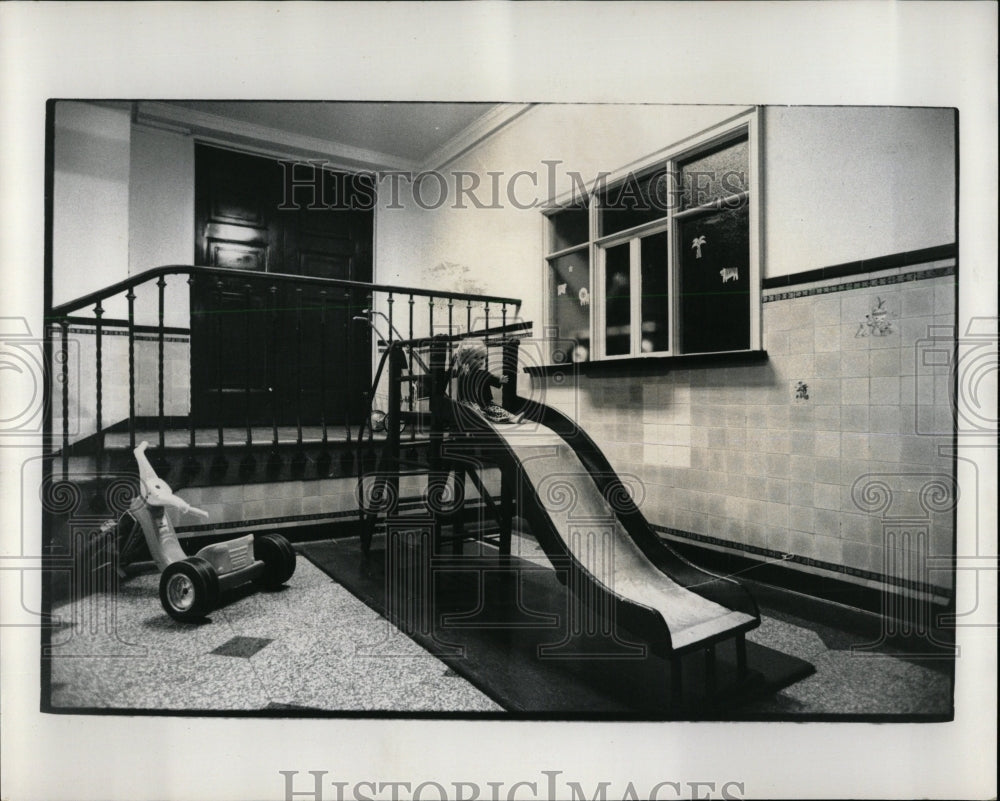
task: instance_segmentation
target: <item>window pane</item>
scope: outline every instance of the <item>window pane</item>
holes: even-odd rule
[[[749,153],[747,139],[724,145],[720,148],[687,161],[680,166],[682,191],[681,209],[703,205],[721,198],[749,190]]]
[[[681,266],[680,299],[682,349],[686,353],[749,349],[750,321],[749,243],[749,207],[745,201],[739,208],[707,213],[683,220],[679,225]]]
[[[665,217],[670,207],[670,184],[665,169],[639,177],[631,175],[623,184],[609,189],[601,195],[600,227],[601,235],[608,235]]]
[[[628,242],[605,249],[605,285],[606,355],[621,355],[630,353],[631,324],[630,275],[630,247]]]
[[[550,319],[557,328],[557,340],[564,340],[555,344],[551,357],[554,362],[567,361],[585,361],[589,358],[590,340],[590,272],[587,248],[550,260]],[[563,350],[567,339],[576,341],[568,355]]]
[[[587,242],[589,238],[589,216],[588,209],[584,207],[571,207],[554,214],[549,217],[551,235],[550,252],[555,252],[569,247]]]
[[[669,265],[667,232],[644,237],[640,242],[641,250],[641,313],[642,317],[641,352],[645,353],[669,350],[669,310],[668,283]]]

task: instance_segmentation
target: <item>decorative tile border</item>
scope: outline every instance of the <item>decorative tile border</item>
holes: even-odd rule
[[[913,268],[957,259],[958,253],[957,242],[943,245],[910,251],[887,254],[883,256],[823,267],[787,275],[765,278],[761,281],[763,289],[775,289],[830,280],[869,276],[894,270]]]
[[[163,340],[166,343],[174,343],[189,344],[191,336],[164,335]],[[159,342],[159,334],[153,334],[135,333],[133,336],[134,341]],[[128,332],[109,328],[102,329],[102,337],[128,337]],[[68,329],[68,333],[80,334],[94,336],[95,332],[94,328],[87,328],[71,326]]]
[[[764,303],[866,288],[898,284],[955,275],[957,268],[953,265],[949,265],[893,275],[857,280],[846,280],[841,283],[822,285],[796,290],[765,293],[762,299]]]

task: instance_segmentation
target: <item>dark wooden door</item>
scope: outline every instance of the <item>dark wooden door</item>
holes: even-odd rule
[[[191,289],[192,414],[199,425],[255,423],[301,424],[357,422],[363,410],[359,401],[370,380],[370,341],[365,327],[351,324],[351,316],[365,306],[366,299],[339,287],[310,285],[277,278],[278,274],[370,282],[372,273],[373,193],[365,177],[334,173],[311,163],[296,164],[200,145],[196,147],[195,175],[196,193],[196,264],[234,270],[232,277],[195,279]]]

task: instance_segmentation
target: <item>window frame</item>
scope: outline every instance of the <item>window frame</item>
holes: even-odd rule
[[[551,275],[553,260],[571,253],[587,250],[590,271],[589,363],[614,362],[632,359],[667,359],[760,352],[762,345],[761,317],[762,223],[763,199],[758,108],[737,115],[601,178],[582,199],[578,191],[558,197],[543,211],[544,279],[544,317],[547,330],[556,330]],[[680,298],[681,254],[677,246],[680,224],[688,218],[724,208],[729,197],[745,199],[748,206],[749,280],[749,347],[718,351],[687,351],[680,340],[682,323]],[[679,165],[716,148],[744,138],[747,142],[748,172],[747,187],[744,191],[720,200],[684,209],[671,207],[662,217],[606,235],[601,232],[601,195],[612,195],[631,178],[657,172],[665,167],[668,175],[679,175]],[[642,330],[641,243],[646,237],[667,232],[668,264],[668,349],[644,353],[641,349]],[[630,242],[631,329],[629,354],[607,355],[606,304],[606,249]],[[588,241],[553,251],[554,227],[552,216],[585,203],[588,213]]]

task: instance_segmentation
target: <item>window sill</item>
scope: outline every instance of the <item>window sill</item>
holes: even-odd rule
[[[543,376],[574,371],[587,376],[627,376],[658,374],[678,369],[691,369],[760,363],[768,360],[767,350],[749,350],[672,356],[652,356],[530,366],[523,368],[526,373],[533,376]]]

